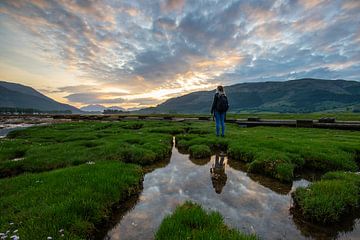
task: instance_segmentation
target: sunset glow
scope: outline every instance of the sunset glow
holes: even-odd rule
[[[228,85],[243,82],[270,81],[281,81],[306,77],[334,79],[360,80],[360,0],[330,1],[323,0],[225,1],[199,1],[173,0],[151,1],[117,1],[113,0],[97,1],[77,0],[73,1],[63,0],[2,0],[0,6],[0,80],[24,84],[33,87],[52,98],[79,107],[91,104],[101,104],[105,106],[117,106],[131,109],[157,105],[169,98],[200,90],[212,90],[219,84]]]

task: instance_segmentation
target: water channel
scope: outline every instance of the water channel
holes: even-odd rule
[[[309,223],[290,213],[290,209],[292,205],[291,192],[300,186],[308,185],[309,181],[301,178],[295,181],[290,185],[283,184],[271,179],[262,176],[246,173],[242,164],[230,160],[224,155],[220,153],[208,159],[198,160],[189,159],[189,155],[180,153],[174,144],[170,161],[165,167],[159,168],[145,175],[143,185],[143,190],[133,207],[122,216],[119,221],[107,234],[103,240],[153,239],[154,234],[165,216],[173,212],[176,206],[188,200],[201,204],[207,210],[220,211],[227,225],[247,233],[255,233],[262,239],[360,239],[360,216],[352,216],[341,224],[328,227],[319,226]]]

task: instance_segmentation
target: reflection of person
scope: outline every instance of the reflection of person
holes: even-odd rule
[[[216,129],[216,136],[219,136],[220,129],[220,125],[221,127],[222,133],[221,131],[221,136],[224,137],[225,131],[225,127],[226,111],[227,113],[229,107],[228,102],[227,95],[226,97],[225,92],[223,86],[218,86],[216,90],[216,94],[215,94],[211,109],[211,115],[212,113],[214,117],[215,115]]]
[[[225,166],[224,159],[224,155],[222,155],[216,154],[215,158],[215,162],[212,166],[210,170],[212,183],[216,193],[220,194],[222,190],[225,185],[227,180],[227,176],[225,172]]]

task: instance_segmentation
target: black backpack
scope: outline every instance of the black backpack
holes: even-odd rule
[[[220,96],[219,94],[217,101],[216,110],[219,112],[227,112],[229,107],[228,102],[228,101],[227,97],[223,94],[221,94]]]

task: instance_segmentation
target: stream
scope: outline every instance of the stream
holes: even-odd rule
[[[22,123],[20,124],[0,124],[0,138],[4,138],[12,131],[26,128],[34,126],[43,125],[45,124],[34,124]]]
[[[360,239],[360,216],[351,216],[344,222],[335,226],[325,227],[309,223],[291,214],[289,209],[292,205],[291,193],[299,186],[306,186],[311,182],[301,178],[294,181],[292,185],[286,185],[272,179],[258,175],[246,173],[244,169],[244,165],[238,162],[229,160],[226,156],[220,153],[208,159],[198,160],[189,159],[189,155],[180,153],[174,144],[170,161],[165,167],[157,169],[145,175],[143,185],[143,189],[138,199],[123,216],[119,217],[118,222],[106,235],[104,240],[153,239],[155,233],[165,216],[171,214],[177,206],[188,200],[198,203],[205,209],[219,211],[224,218],[226,224],[245,233],[255,233],[262,239]]]

